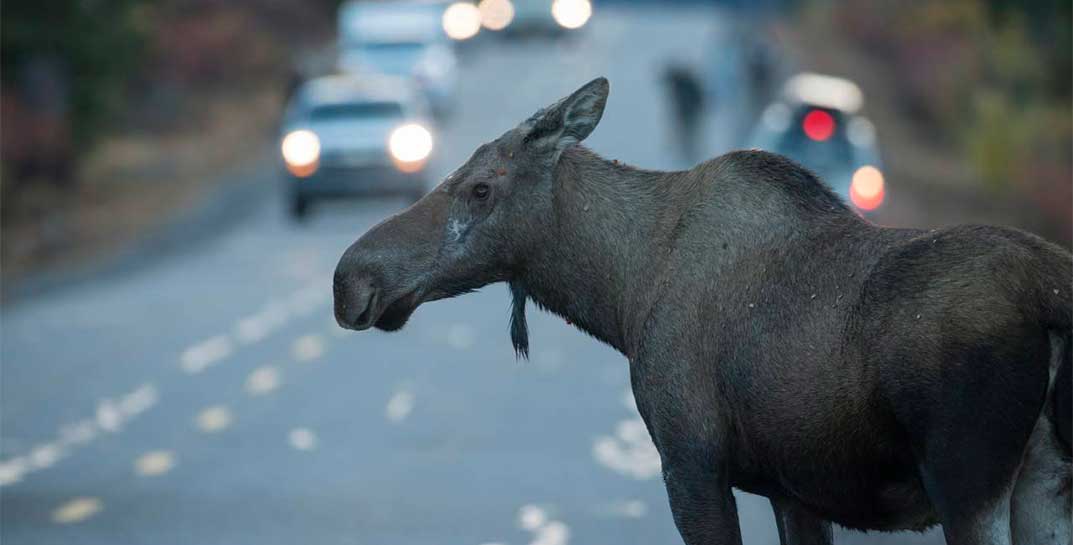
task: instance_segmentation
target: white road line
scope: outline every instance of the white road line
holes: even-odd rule
[[[44,469],[50,467],[61,458],[66,455],[65,451],[61,449],[58,445],[51,443],[47,443],[38,446],[31,451],[28,457],[31,470],[35,470]]]
[[[408,389],[400,389],[394,393],[388,401],[385,407],[385,416],[388,421],[396,423],[403,422],[412,411],[415,403],[415,396],[413,392]]]
[[[571,532],[568,525],[560,521],[551,519],[547,510],[540,506],[533,504],[527,504],[518,509],[517,523],[520,528],[533,534],[533,538],[529,545],[566,545],[569,541]]]
[[[293,344],[291,353],[294,359],[300,362],[308,362],[320,357],[324,353],[325,345],[323,337],[318,334],[307,334],[295,340]]]
[[[288,436],[288,441],[293,448],[302,451],[309,451],[315,449],[317,444],[317,438],[314,432],[307,428],[296,428],[291,430]]]
[[[536,537],[530,543],[530,545],[566,545],[569,541],[571,532],[568,526],[564,523],[560,521],[552,521],[536,530]]]
[[[548,519],[547,512],[541,507],[536,505],[528,504],[522,506],[518,511],[517,521],[519,528],[529,531],[535,531],[546,523]]]
[[[251,395],[260,395],[268,393],[278,388],[281,381],[279,370],[273,366],[264,366],[256,369],[248,376],[245,386],[246,391]]]
[[[215,405],[204,409],[196,416],[195,421],[196,427],[201,431],[207,433],[216,433],[224,430],[230,426],[232,419],[231,411],[226,406],[220,405]]]
[[[592,454],[597,463],[621,474],[640,480],[651,479],[661,474],[661,462],[658,452],[651,441],[641,418],[637,418],[620,421],[616,428],[616,436],[600,436],[593,441]]]
[[[70,524],[80,522],[93,516],[103,510],[103,504],[100,499],[92,497],[77,497],[61,505],[54,510],[51,517],[54,523],[59,524]]]
[[[58,461],[70,455],[74,449],[91,443],[103,433],[118,433],[126,422],[159,403],[159,392],[152,383],[145,383],[133,391],[116,399],[106,398],[99,401],[91,417],[61,426],[56,440],[32,446],[25,452],[0,460],[0,488],[20,481],[29,473],[52,466]],[[179,356],[180,368],[188,374],[196,375],[230,357],[237,347],[256,343],[282,328],[292,317],[310,314],[330,299],[330,291],[323,281],[316,280],[283,298],[269,302],[259,311],[236,322],[232,332],[213,336],[186,348]],[[250,375],[245,388],[253,395],[262,394],[273,390],[280,385],[279,371],[270,366],[260,368]],[[294,357],[300,361],[308,361],[322,355],[325,347],[323,335],[307,335],[294,343]],[[230,424],[230,414],[226,408],[217,408],[212,412],[203,412],[198,418],[197,425],[202,431],[211,432],[225,429]],[[74,504],[74,513],[90,504],[83,502]]]
[[[285,305],[277,303],[270,303],[257,313],[241,319],[236,322],[234,333],[237,342],[244,345],[256,343],[262,340],[283,326],[291,317]]]
[[[0,461],[0,486],[6,486],[18,482],[29,473],[50,467],[60,460],[70,455],[77,447],[87,445],[104,433],[115,433],[121,430],[123,425],[154,406],[158,402],[159,396],[155,386],[149,382],[114,400],[108,397],[99,401],[93,416],[61,427],[55,440],[32,446],[27,454],[19,455]]]
[[[217,335],[194,345],[184,351],[180,357],[180,364],[183,370],[190,374],[200,373],[211,366],[217,364],[232,353],[233,349],[232,343],[229,337],[225,335]]]
[[[25,473],[29,472],[28,463],[25,458],[20,456],[0,462],[0,486],[10,485],[20,481]]]
[[[149,451],[136,459],[134,466],[136,475],[145,477],[149,477],[162,475],[172,470],[176,464],[176,455],[171,451],[165,450]]]

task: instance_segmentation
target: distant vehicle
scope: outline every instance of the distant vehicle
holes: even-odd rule
[[[340,6],[338,22],[338,67],[341,72],[360,74],[384,74],[412,79],[428,99],[436,115],[446,115],[453,107],[457,83],[457,59],[450,40],[445,32],[442,21],[446,4],[439,1],[371,1],[359,2],[352,0]]]
[[[433,148],[433,137],[427,118],[427,107],[423,96],[403,80],[384,77],[356,78],[345,74],[312,79],[298,89],[287,108],[280,137],[280,148],[286,175],[290,214],[297,219],[305,218],[312,202],[318,199],[378,193],[400,194],[414,200],[421,197],[428,186],[425,169]]]
[[[508,34],[537,33],[548,33],[559,34],[582,28],[591,18],[593,10],[591,0],[481,0],[478,5],[482,23],[484,27],[494,31],[504,31]]]
[[[753,132],[751,146],[787,156],[814,172],[862,214],[874,211],[883,204],[886,194],[885,182],[877,146],[874,125],[858,113],[863,103],[863,96],[858,86],[849,80],[812,73],[803,73],[790,78],[783,87],[782,98],[766,108]]]

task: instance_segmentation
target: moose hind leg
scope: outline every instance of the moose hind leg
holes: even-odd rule
[[[923,406],[917,404],[916,419],[907,421],[907,429],[914,438],[914,447],[926,491],[939,516],[948,545],[1012,544],[1011,519],[1012,496],[1018,479],[1024,453],[1043,406],[1048,382],[1047,367],[1026,363],[1047,359],[1050,352],[1049,339],[1023,324],[1019,329],[1013,326],[1003,338],[983,337],[970,350],[954,342],[944,348],[941,378],[932,389],[922,392],[927,401]],[[907,414],[913,414],[912,405],[906,405]]]
[[[1073,465],[1058,442],[1053,425],[1048,416],[1048,411],[1044,411],[1036,425],[1025,452],[1020,473],[1012,496],[1012,525],[1014,545],[1070,545],[1073,538],[1071,534],[1071,487],[1073,483]]]

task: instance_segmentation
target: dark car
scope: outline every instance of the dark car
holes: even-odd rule
[[[863,97],[857,85],[845,79],[805,72],[790,78],[784,86],[781,99],[767,107],[753,132],[751,146],[787,156],[815,173],[835,191],[862,214],[876,210],[883,204],[887,190],[877,149],[874,125],[858,113],[863,103]]]

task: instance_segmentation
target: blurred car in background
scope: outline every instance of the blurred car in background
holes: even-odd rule
[[[878,152],[874,125],[866,118],[858,114],[863,104],[863,96],[858,86],[849,80],[815,73],[801,73],[790,78],[783,87],[782,97],[764,110],[751,136],[751,146],[787,156],[814,172],[838,194],[863,214],[874,211],[883,204],[886,194],[885,182]]]
[[[404,80],[382,76],[357,78],[349,75],[335,75],[313,79],[300,87],[287,107],[280,138],[280,149],[285,169],[290,213],[296,219],[305,218],[312,202],[318,199],[382,193],[403,195],[413,200],[420,199],[428,186],[425,169],[433,148],[433,137],[428,118],[427,104],[422,95]]]
[[[481,0],[478,5],[482,25],[490,30],[497,31],[505,31],[508,35],[531,34],[561,34],[584,27],[593,14],[591,0]]]
[[[445,117],[453,107],[457,83],[457,58],[443,26],[446,4],[439,1],[374,1],[360,2],[352,0],[341,5],[338,20],[338,68],[341,72],[357,74],[384,74],[412,79],[420,90],[425,93],[436,115]]]

